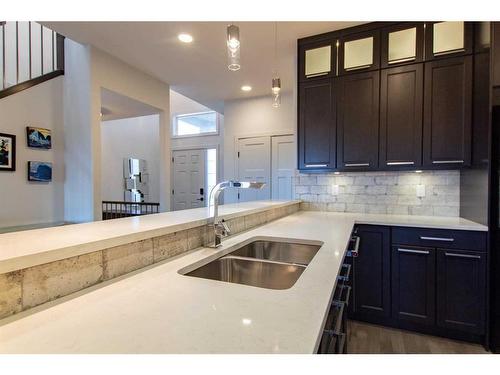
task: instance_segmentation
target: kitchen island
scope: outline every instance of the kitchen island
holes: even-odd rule
[[[225,239],[221,248],[199,248],[34,308],[0,320],[0,352],[5,353],[312,353],[316,352],[338,275],[354,225],[361,224],[396,225],[485,231],[486,227],[463,219],[353,214],[300,211]],[[273,290],[192,277],[183,274],[230,252],[243,242],[258,238],[283,240],[292,239],[324,243],[294,285],[287,290]]]

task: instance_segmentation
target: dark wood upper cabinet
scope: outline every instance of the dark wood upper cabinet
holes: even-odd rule
[[[398,65],[415,63],[423,61],[424,47],[424,22],[418,23],[405,23],[387,27],[381,30],[381,67],[384,68]]]
[[[380,69],[380,30],[371,30],[369,31],[342,36],[341,35],[339,42],[338,73],[342,75],[355,72]]]
[[[434,249],[413,247],[402,245],[395,245],[392,249],[392,315],[394,319],[420,324],[433,325],[435,321],[435,254]]]
[[[489,149],[488,145],[490,116],[490,104],[489,100],[490,92],[490,53],[488,51],[480,53],[474,55],[473,104],[472,152],[472,165],[480,166],[488,164],[489,160]]]
[[[492,72],[493,76],[492,75],[493,86],[500,86],[500,22],[492,22],[492,64],[493,64],[492,68]]]
[[[472,56],[466,56],[433,61],[425,64],[424,123],[423,161],[425,166],[436,168],[455,168],[470,165],[471,155],[471,130],[472,108]]]
[[[359,256],[353,259],[353,312],[352,316],[355,318],[375,322],[382,322],[390,317],[391,312],[390,291],[390,228],[381,226],[358,225],[356,235],[360,237]]]
[[[337,160],[339,169],[346,170],[361,170],[376,169],[378,165],[379,114],[379,71],[372,71],[343,76],[336,79],[338,92],[337,123],[338,132],[337,145],[338,153]]]
[[[446,250],[438,249],[437,254],[437,325],[443,328],[478,334],[483,334],[485,330],[486,311],[486,254],[469,251]]]
[[[455,56],[471,54],[473,51],[473,22],[452,21],[446,22],[426,22],[425,39],[425,60],[430,60]]]
[[[423,98],[423,64],[413,64],[381,70],[380,126],[380,155],[379,164],[380,168],[397,169],[404,167],[412,168],[420,166],[422,162],[422,120]]]
[[[309,81],[309,80],[326,78],[335,76],[337,67],[336,66],[337,56],[336,39],[327,39],[312,42],[305,44],[299,44],[298,49],[298,59],[299,81]]]
[[[299,147],[298,153],[299,157],[298,169],[305,170],[310,170],[333,169],[336,167],[336,135],[335,112],[335,103],[333,82],[332,78],[302,83],[299,90],[299,118],[298,131],[299,137],[298,141]]]

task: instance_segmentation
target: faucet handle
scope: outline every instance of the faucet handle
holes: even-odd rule
[[[225,220],[223,219],[222,218],[221,222],[220,222],[224,230],[226,237],[228,234],[229,236],[231,232]]]

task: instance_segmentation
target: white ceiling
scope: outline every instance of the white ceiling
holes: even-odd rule
[[[227,70],[225,41],[227,22],[43,22],[46,26],[76,41],[93,45],[145,72],[171,85],[174,90],[211,108],[223,113],[223,102],[228,100],[269,94],[272,75],[275,65],[274,22],[236,22],[240,29],[241,51],[241,69],[235,73]],[[278,70],[284,90],[292,90],[296,79],[296,44],[298,38],[317,34],[356,25],[363,22],[278,22]],[[194,42],[190,44],[178,42],[177,35],[182,32],[190,33],[194,38]],[[246,93],[239,89],[244,84],[252,85],[253,91]]]

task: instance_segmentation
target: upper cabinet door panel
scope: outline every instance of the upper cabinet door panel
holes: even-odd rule
[[[299,169],[306,170],[331,169],[335,168],[335,159],[336,155],[335,144],[336,132],[333,82],[332,79],[324,79],[300,84],[299,95]]]
[[[374,70],[379,68],[380,53],[379,32],[377,29],[376,31],[372,31],[360,33],[342,37],[340,40],[339,51],[339,70],[340,74],[359,71],[360,70]]]
[[[336,50],[335,41],[331,40],[326,40],[299,45],[299,78],[302,82],[316,78],[323,78],[330,77],[335,75],[335,68]]]
[[[338,88],[339,92],[337,121],[338,127],[338,168],[349,170],[377,169],[378,164],[379,112],[379,71],[354,74],[338,78]]]
[[[451,22],[430,22],[426,24],[426,60],[457,55],[472,54],[473,38],[473,24],[469,22],[457,21],[453,21]]]
[[[492,75],[493,86],[500,86],[500,22],[493,22],[492,29],[492,69],[493,77]]]
[[[405,23],[405,24],[389,27],[382,30],[381,37],[381,64],[383,68],[405,63],[410,63],[421,62],[423,58],[423,23]]]
[[[380,129],[380,168],[416,167],[421,165],[422,139],[423,80],[423,64],[415,64],[381,70]]]
[[[428,166],[440,167],[458,167],[470,165],[471,153],[471,129],[472,107],[472,56],[466,56],[425,63],[424,131],[424,164]]]

